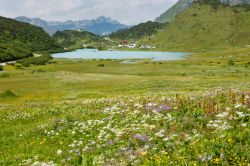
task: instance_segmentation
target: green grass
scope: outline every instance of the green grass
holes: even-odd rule
[[[63,98],[88,98],[89,96],[98,97],[111,96],[129,94],[162,93],[190,93],[219,88],[247,88],[249,83],[249,68],[246,67],[249,61],[249,49],[233,49],[233,50],[194,54],[186,60],[163,62],[164,63],[146,61],[136,64],[122,64],[115,60],[91,60],[87,61],[81,60],[53,60],[52,63],[45,66],[35,66],[18,70],[13,66],[8,66],[4,67],[4,71],[10,76],[6,77],[0,77],[1,85],[1,91],[9,90],[13,90],[21,97],[17,100],[24,101],[31,100],[60,100]],[[236,64],[233,66],[228,64],[231,59]],[[101,63],[105,67],[98,67]]]
[[[250,161],[248,153],[250,140],[248,136],[249,130],[249,93],[250,77],[249,72],[250,48],[235,49],[194,53],[185,60],[161,62],[153,62],[146,60],[136,64],[122,64],[117,60],[69,60],[57,59],[46,65],[25,67],[4,66],[4,71],[0,72],[0,136],[0,165],[31,165],[35,163],[49,162],[62,165],[153,165],[247,165]]]
[[[171,23],[167,24],[166,28],[159,33],[152,37],[150,41],[146,38],[140,42],[143,43],[154,45],[159,49],[168,50],[186,50],[190,51],[191,50],[195,51],[208,50],[222,49],[234,47],[246,47],[250,42],[249,34],[250,34],[249,28],[250,24],[250,12],[248,7],[237,7],[225,6],[221,5],[214,7],[212,5],[200,4],[197,3],[192,6],[183,12],[178,15]]]

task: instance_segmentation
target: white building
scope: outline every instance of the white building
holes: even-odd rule
[[[138,46],[134,43],[130,43],[132,44],[128,44],[127,47],[130,48],[136,48]]]

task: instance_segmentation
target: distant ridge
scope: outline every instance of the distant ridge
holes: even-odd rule
[[[234,6],[241,5],[250,5],[250,0],[179,0],[176,4],[161,15],[154,21],[158,22],[163,23],[174,21],[172,20],[179,14],[188,8],[195,2],[205,3],[210,4],[216,4],[220,3],[226,5]]]
[[[62,22],[58,21],[49,21],[43,20],[39,18],[30,18],[22,16],[18,17],[16,17],[15,20],[31,24],[37,26],[41,27],[47,32],[51,35],[58,31],[71,30],[76,30],[83,29],[89,32],[99,35],[106,35],[116,31],[120,29],[128,28],[128,26],[120,23],[117,21],[110,19],[112,18],[102,16],[97,18],[97,19],[88,20],[84,20],[74,21],[70,20]]]
[[[88,48],[96,48],[105,47],[110,43],[109,41],[104,39],[104,38],[89,32],[82,30],[67,30],[63,31],[59,31],[57,32],[53,35],[54,40],[66,49],[71,49]]]
[[[124,40],[135,39],[139,39],[143,37],[150,37],[150,36],[155,34],[166,25],[161,23],[149,21],[144,23],[139,24],[127,29],[123,29],[113,33],[109,35],[111,38],[115,38]]]

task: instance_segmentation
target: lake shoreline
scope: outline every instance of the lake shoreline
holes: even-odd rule
[[[96,49],[78,49],[74,51],[59,53],[51,54],[52,57],[56,59],[72,59],[91,60],[95,59],[112,60],[126,60],[135,59],[139,60],[144,59],[150,59],[153,61],[160,61],[177,60],[181,60],[186,59],[186,57],[191,54],[190,53],[178,52],[174,52],[154,51],[128,51],[114,50],[110,50],[100,51]]]

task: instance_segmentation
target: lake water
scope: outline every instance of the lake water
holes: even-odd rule
[[[177,60],[184,59],[184,58],[187,54],[188,53],[174,52],[166,52],[146,51],[120,51],[116,50],[112,51],[99,51],[95,49],[80,49],[70,52],[68,52],[52,54],[52,57],[55,58],[74,59],[121,59],[151,59],[154,61],[174,60]]]

